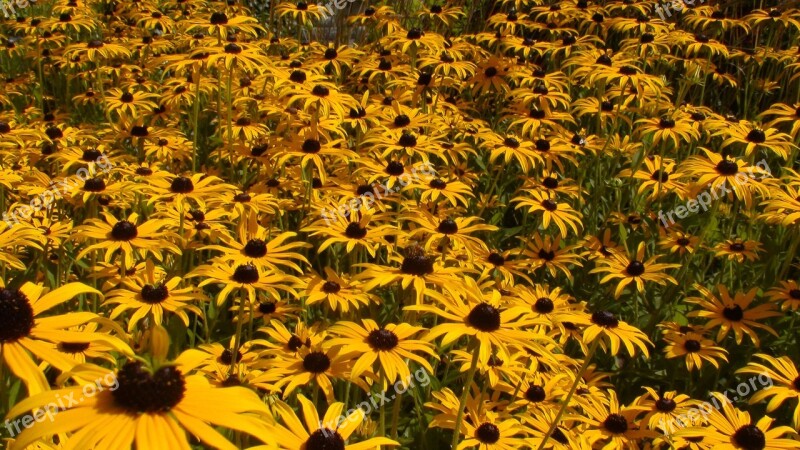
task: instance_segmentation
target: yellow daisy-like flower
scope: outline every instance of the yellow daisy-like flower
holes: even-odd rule
[[[582,316],[575,315],[572,323],[588,325],[583,331],[583,342],[589,344],[599,339],[599,345],[604,349],[609,349],[612,355],[618,354],[621,343],[632,357],[639,348],[646,357],[650,355],[646,344],[653,345],[647,336],[640,330],[618,319],[616,315],[608,311],[603,310],[592,313],[588,320]]]
[[[39,439],[55,432],[72,432],[65,444],[81,448],[131,448],[135,443],[138,450],[168,446],[177,449],[189,450],[187,431],[208,445],[221,449],[232,450],[238,448],[209,425],[221,426],[248,434],[274,446],[271,412],[254,392],[242,387],[218,388],[209,384],[205,377],[199,375],[185,376],[180,369],[170,365],[148,368],[140,360],[130,360],[114,373],[97,366],[83,365],[69,375],[84,380],[94,380],[101,385],[94,396],[85,396],[83,386],[69,387],[32,396],[16,404],[8,415],[12,417],[56,403],[59,398],[81,398],[53,417],[52,423],[26,429],[18,436],[12,448],[20,450]]]
[[[635,282],[637,290],[641,293],[645,291],[645,282],[650,281],[663,285],[669,282],[677,285],[677,280],[663,272],[668,269],[680,267],[680,264],[657,263],[658,256],[654,256],[645,261],[645,242],[640,242],[635,257],[631,258],[621,253],[613,253],[610,258],[598,260],[602,266],[594,269],[589,273],[607,273],[599,282],[604,283],[614,279],[621,279],[617,285],[614,294],[618,299],[627,285]]]
[[[703,443],[713,449],[726,450],[745,450],[754,449],[769,450],[792,449],[800,448],[800,442],[792,439],[784,439],[780,437],[789,434],[794,434],[794,430],[787,426],[772,427],[774,420],[766,415],[753,424],[750,414],[734,407],[724,394],[715,392],[711,394],[722,404],[722,411],[713,408],[708,415],[708,422],[711,427],[693,427],[678,431],[676,435],[687,437],[702,437]]]
[[[167,238],[173,237],[171,232],[160,231],[168,224],[162,219],[152,219],[139,223],[139,214],[133,213],[123,220],[119,220],[105,211],[102,215],[104,219],[90,219],[86,221],[87,224],[76,228],[77,232],[75,236],[78,239],[94,239],[100,241],[84,248],[78,255],[79,259],[96,250],[105,250],[104,262],[109,263],[117,251],[122,251],[122,260],[127,268],[134,267],[136,258],[145,259],[149,253],[158,261],[164,261],[165,251],[175,254],[181,254],[181,250]]]
[[[100,318],[96,314],[85,312],[75,312],[43,318],[43,313],[70,300],[75,296],[89,294],[101,295],[99,291],[80,283],[70,283],[46,293],[44,287],[30,283],[26,283],[17,289],[4,287],[0,289],[0,352],[6,366],[25,383],[29,394],[33,395],[49,390],[49,383],[40,369],[31,357],[30,353],[62,371],[68,371],[77,365],[76,361],[57,351],[51,347],[50,343],[73,342],[92,342],[99,341],[112,346],[116,350],[126,355],[132,354],[131,349],[120,340],[103,333],[93,333],[68,330]]]
[[[367,450],[376,448],[380,446],[396,446],[400,444],[386,437],[377,437],[353,444],[347,444],[348,440],[366,418],[363,409],[357,409],[343,417],[345,403],[336,402],[329,405],[324,416],[320,419],[315,405],[303,395],[297,395],[303,414],[303,423],[298,417],[292,408],[283,402],[278,402],[275,406],[276,413],[284,425],[275,425],[275,438],[280,449],[291,450],[324,450],[329,449],[352,450]],[[267,446],[251,447],[249,450],[270,450]]]
[[[367,306],[371,303],[380,303],[380,298],[363,290],[362,283],[351,279],[344,275],[338,275],[331,267],[324,267],[325,278],[316,273],[308,282],[305,291],[306,296],[305,305],[311,305],[326,302],[332,310],[347,313],[353,308],[355,310],[363,306]]]
[[[148,260],[146,264],[146,272],[141,276],[123,278],[121,287],[107,293],[106,304],[117,304],[110,316],[111,319],[117,319],[126,311],[134,309],[133,315],[129,318],[128,331],[131,332],[136,326],[138,322],[146,318],[152,318],[154,324],[161,325],[164,321],[165,311],[174,314],[188,327],[189,323],[187,311],[202,317],[202,312],[198,306],[192,303],[204,301],[205,296],[193,287],[178,288],[182,281],[180,277],[173,277],[168,280],[156,280],[154,273],[154,265]]]
[[[757,294],[758,288],[753,288],[747,292],[736,292],[735,296],[731,296],[726,286],[722,284],[716,285],[719,292],[719,298],[708,289],[695,283],[694,287],[701,293],[702,297],[690,297],[685,300],[698,305],[704,309],[690,312],[688,317],[699,317],[708,319],[706,328],[720,327],[716,339],[719,343],[730,331],[734,332],[736,343],[740,344],[744,334],[748,335],[755,345],[759,345],[759,339],[755,329],[762,329],[776,336],[778,335],[772,328],[756,321],[780,315],[774,308],[774,304],[766,303],[758,306],[750,307]]]
[[[413,352],[419,352],[435,359],[439,359],[431,344],[420,340],[410,338],[424,329],[406,323],[396,324],[391,324],[381,327],[374,321],[370,319],[362,319],[363,327],[353,322],[338,322],[329,328],[327,332],[340,337],[327,340],[326,345],[332,347],[340,347],[343,353],[353,353],[360,354],[351,371],[351,377],[357,377],[366,370],[371,370],[377,360],[384,380],[384,389],[389,384],[393,384],[398,378],[406,384],[411,379],[411,373],[408,365],[403,359],[414,361],[433,374],[433,369],[427,359]]]

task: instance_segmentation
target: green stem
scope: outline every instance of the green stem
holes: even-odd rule
[[[587,368],[598,345],[601,339],[597,337],[592,343],[586,355],[582,366],[576,376],[572,386],[569,392],[546,434],[542,440],[537,450],[542,450],[549,438],[557,427],[558,423],[569,404],[569,403],[582,379],[583,374]]]
[[[473,356],[471,362],[470,368],[468,372],[466,381],[463,388],[455,421],[451,449],[457,449],[459,441],[461,424],[464,414],[466,403],[474,377],[476,372],[478,359],[480,351],[480,344],[477,342],[473,342]]]

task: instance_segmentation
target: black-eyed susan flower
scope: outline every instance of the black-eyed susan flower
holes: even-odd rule
[[[400,444],[392,440],[384,437],[374,437],[358,443],[347,444],[348,440],[365,419],[364,410],[356,409],[345,416],[345,404],[340,402],[331,403],[321,420],[316,405],[302,395],[297,395],[304,415],[302,423],[292,408],[283,402],[278,402],[275,407],[276,414],[284,425],[275,425],[275,439],[281,449],[292,450],[325,450],[329,449],[362,450],[379,446],[395,446]],[[266,446],[250,448],[250,450],[270,450]]]
[[[20,434],[14,444],[14,449],[23,449],[36,440],[53,432],[52,428],[74,432],[68,440],[74,443],[84,443],[92,447],[127,448],[136,443],[138,449],[161,445],[156,442],[169,442],[177,448],[189,448],[186,432],[192,433],[202,441],[219,448],[232,449],[236,447],[208,424],[221,426],[251,435],[264,442],[275,444],[272,434],[270,411],[254,392],[242,387],[217,388],[209,384],[205,377],[197,375],[185,376],[179,368],[168,364],[152,369],[136,359],[123,364],[110,379],[108,370],[95,366],[81,366],[71,375],[87,380],[100,380],[102,389],[91,397],[83,395],[83,385],[38,394],[19,403],[10,412],[10,416],[17,416],[56,401],[59,396],[71,397],[76,395],[83,400],[70,405],[53,418],[52,426],[30,427]],[[158,440],[153,440],[154,433],[158,435]]]
[[[339,275],[331,267],[324,267],[325,278],[318,274],[314,274],[308,282],[304,293],[307,297],[304,304],[309,305],[320,303],[327,303],[331,310],[347,313],[352,309],[357,310],[372,303],[379,303],[378,297],[364,290],[361,282],[352,279],[344,274]]]
[[[200,303],[205,299],[201,292],[190,286],[179,288],[182,281],[180,277],[173,277],[169,279],[155,279],[153,262],[147,260],[145,272],[138,276],[124,278],[120,287],[107,293],[106,304],[116,305],[110,316],[111,319],[116,319],[123,313],[131,309],[135,310],[129,319],[128,332],[132,331],[141,320],[150,318],[155,325],[161,325],[165,320],[166,313],[175,314],[187,327],[189,323],[188,312],[201,316],[202,312],[196,303]]]
[[[411,375],[409,367],[405,360],[414,361],[429,372],[434,372],[426,357],[437,358],[432,345],[427,342],[411,338],[421,332],[423,328],[404,323],[381,326],[371,319],[362,319],[363,326],[353,322],[340,321],[328,328],[328,332],[335,336],[327,341],[326,345],[332,347],[339,347],[342,352],[348,354],[354,353],[360,355],[351,369],[351,377],[358,377],[366,370],[376,373],[380,373],[384,378],[384,389],[389,384],[393,384],[397,379],[404,380],[409,380]],[[380,370],[373,370],[376,361]]]
[[[119,352],[126,355],[132,354],[131,349],[122,341],[104,333],[73,331],[68,329],[91,322],[100,316],[89,312],[75,312],[59,315],[44,317],[42,313],[71,300],[75,296],[89,294],[101,295],[98,291],[81,283],[69,283],[45,294],[45,287],[31,283],[26,283],[19,288],[4,287],[0,288],[0,306],[3,310],[0,337],[0,347],[5,364],[11,372],[22,380],[27,388],[29,395],[34,395],[49,390],[49,384],[44,374],[34,362],[30,354],[45,361],[61,371],[67,371],[78,365],[76,361],[50,348],[51,343],[90,342],[100,341],[112,346]]]
[[[611,280],[620,279],[615,289],[614,296],[618,298],[628,284],[635,282],[637,291],[641,293],[645,291],[645,282],[651,281],[661,285],[668,283],[677,284],[676,280],[664,271],[681,266],[677,264],[663,263],[657,263],[658,256],[654,256],[649,259],[645,260],[645,245],[642,241],[639,245],[635,256],[631,257],[621,253],[613,253],[610,258],[597,260],[601,266],[594,269],[590,273],[602,273],[606,274],[600,282],[605,283]]]
[[[104,261],[109,263],[118,251],[122,253],[122,261],[126,267],[133,267],[135,259],[145,259],[149,253],[158,261],[164,261],[163,249],[174,254],[181,254],[181,250],[168,239],[172,234],[162,229],[167,225],[162,219],[154,219],[140,221],[138,214],[134,213],[121,220],[108,213],[102,213],[103,219],[88,219],[86,224],[76,228],[77,234],[74,236],[78,239],[93,239],[99,241],[88,246],[81,251],[78,256],[80,258],[96,250],[105,250]]]
[[[774,420],[766,415],[754,423],[749,413],[738,409],[722,394],[718,392],[713,392],[714,398],[722,404],[722,410],[714,408],[709,411],[708,418],[709,427],[692,427],[675,433],[687,437],[702,437],[703,444],[715,448],[728,450],[747,449],[767,449],[771,450],[800,448],[800,441],[782,438],[782,436],[795,433],[790,426],[772,426]]]
[[[760,342],[756,330],[760,329],[777,336],[773,328],[757,321],[779,315],[773,304],[767,303],[751,307],[751,303],[755,300],[758,288],[753,288],[746,292],[736,292],[732,297],[725,285],[717,284],[719,298],[710,290],[700,285],[693,286],[700,292],[701,297],[691,297],[686,300],[703,308],[689,313],[689,317],[698,317],[707,319],[706,328],[720,327],[716,339],[719,343],[732,330],[738,345],[742,342],[743,335],[747,334],[756,346]]]

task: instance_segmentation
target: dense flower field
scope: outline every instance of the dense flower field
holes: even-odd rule
[[[0,445],[13,449],[285,449],[310,450],[425,449],[800,449],[800,349],[798,340],[800,212],[800,12],[788,1],[478,0],[248,4],[202,0],[5,0],[0,25],[0,353]]]

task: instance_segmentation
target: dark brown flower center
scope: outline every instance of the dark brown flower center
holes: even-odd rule
[[[591,317],[591,321],[595,324],[602,327],[609,328],[616,328],[619,324],[618,320],[612,312],[606,311],[599,311],[593,313]]]
[[[138,231],[136,225],[126,220],[119,221],[113,226],[110,234],[112,239],[116,241],[130,241],[138,236]]]
[[[541,314],[548,314],[554,310],[554,302],[549,297],[543,297],[536,300],[534,307],[535,311]]]
[[[398,176],[404,174],[404,165],[397,161],[392,161],[387,164],[385,169],[386,173],[392,176]]]
[[[306,139],[303,143],[301,148],[304,153],[311,154],[315,154],[321,152],[321,145],[320,141],[313,139]]]
[[[270,314],[274,313],[277,309],[277,307],[276,303],[267,301],[268,302],[263,302],[259,303],[258,308],[259,312],[263,314]]]
[[[289,77],[289,80],[295,83],[302,83],[306,81],[307,77],[305,72],[301,70],[293,70]]]
[[[612,433],[616,434],[620,434],[625,433],[628,429],[628,423],[626,418],[620,414],[612,413],[604,420],[603,424],[606,429]]]
[[[739,172],[739,168],[736,162],[730,160],[724,159],[717,164],[716,167],[717,172],[725,176],[731,176],[735,175]]]
[[[498,330],[501,325],[501,320],[500,311],[492,305],[484,302],[474,307],[467,316],[467,323],[474,328],[486,332],[492,332]]]
[[[800,289],[793,289],[789,291],[788,294],[792,299],[796,300],[800,300]]]
[[[684,348],[687,352],[694,353],[699,352],[701,348],[701,345],[699,341],[693,339],[689,339],[684,342]]]
[[[157,284],[155,285],[147,284],[143,286],[140,294],[142,299],[145,303],[152,304],[156,304],[160,303],[168,298],[169,294],[167,287],[163,284]]]
[[[408,255],[404,258],[400,269],[404,274],[422,276],[433,273],[434,272],[433,263],[433,259],[426,256],[426,255],[419,253],[413,253],[415,254]]]
[[[62,342],[57,345],[58,350],[65,353],[73,354],[82,353],[90,347],[90,343],[86,342],[78,342],[74,343],[66,342]]]
[[[404,132],[401,136],[398,141],[398,145],[405,148],[411,147],[415,147],[417,144],[417,138],[410,133]]]
[[[86,149],[88,150],[84,150],[81,159],[86,162],[89,162],[96,161],[102,156],[101,152],[95,149]]]
[[[315,431],[310,435],[304,446],[305,450],[346,450],[345,442],[341,435],[337,431],[326,428],[322,428]]]
[[[234,354],[232,350],[227,348],[223,350],[223,351],[217,359],[218,362],[225,365],[230,365],[234,362],[233,358]],[[242,357],[241,351],[236,351],[236,361],[241,361]]]
[[[510,148],[515,149],[519,147],[520,147],[520,143],[517,139],[510,137],[504,139],[504,145]]]
[[[143,126],[136,125],[132,127],[130,131],[130,135],[134,137],[147,137],[149,134],[148,128],[145,126]]]
[[[551,211],[556,211],[558,208],[557,204],[554,200],[546,199],[541,202],[542,207],[543,207],[548,211],[553,212]]]
[[[34,325],[34,313],[29,301],[25,295],[19,290],[12,290],[4,288],[0,290],[0,344],[7,342],[13,342],[29,334]]]
[[[743,243],[737,242],[736,242],[729,245],[729,250],[733,252],[743,252],[746,248]]]
[[[542,185],[549,189],[557,189],[559,186],[559,182],[557,178],[553,177],[547,177],[542,180]]]
[[[118,388],[111,392],[115,403],[119,407],[133,414],[146,413],[162,413],[170,410],[178,404],[183,398],[186,387],[184,378],[180,371],[174,367],[161,367],[153,373],[148,372],[143,366],[141,362],[135,361],[129,361],[117,373]]]
[[[637,260],[633,260],[627,265],[626,270],[627,274],[634,277],[642,275],[645,271],[645,267],[643,263]]]
[[[505,258],[501,255],[495,252],[493,252],[488,255],[487,260],[488,262],[497,267],[503,266],[505,262]]]
[[[546,393],[543,387],[538,385],[530,385],[530,387],[526,390],[525,394],[525,398],[530,402],[537,403],[546,400]]]
[[[301,348],[304,344],[301,338],[293,334],[287,342],[287,347],[290,351],[295,352]]]
[[[331,362],[329,357],[325,353],[317,351],[314,351],[305,356],[303,360],[303,365],[304,369],[308,372],[316,373],[322,373],[326,371],[330,368]]]
[[[667,398],[661,398],[655,401],[655,405],[658,410],[664,412],[671,412],[676,408],[676,404],[674,400]]]
[[[753,129],[747,134],[746,140],[750,142],[760,144],[765,142],[766,138],[765,134],[762,130],[758,129]]]
[[[483,423],[476,429],[475,434],[475,438],[479,441],[484,444],[493,444],[500,440],[500,432],[499,428],[495,425],[490,423]]]
[[[456,234],[459,230],[458,226],[454,220],[450,219],[446,219],[440,223],[437,229],[440,233],[447,234],[447,235],[452,234]]]
[[[400,115],[396,116],[394,120],[394,125],[397,127],[404,127],[408,126],[411,122],[410,117],[404,114]]]
[[[330,93],[329,89],[327,87],[317,84],[319,85],[315,85],[311,92],[313,96],[322,97],[327,97]]]
[[[447,187],[447,183],[439,178],[435,178],[429,183],[429,187],[433,188],[434,189],[442,190],[446,188]]]
[[[238,283],[247,284],[251,284],[257,282],[260,278],[258,269],[254,265],[250,264],[244,265],[239,265],[235,270],[232,276],[232,280]]]
[[[544,139],[537,139],[535,142],[535,146],[538,152],[539,151],[546,152],[550,150],[551,148],[550,142]]]
[[[250,239],[246,244],[243,249],[244,254],[249,257],[254,258],[261,258],[267,254],[267,246],[266,242],[261,239]]]
[[[745,450],[763,450],[766,446],[766,437],[762,430],[751,424],[739,427],[732,437],[737,446]]]
[[[326,293],[331,294],[337,293],[341,290],[341,286],[339,283],[332,281],[326,281],[322,286],[322,291]]]
[[[537,254],[539,258],[543,259],[546,261],[552,261],[555,257],[555,252],[551,250],[541,249],[540,249]]]
[[[184,194],[192,192],[194,190],[194,186],[192,180],[187,177],[180,176],[173,179],[170,188],[171,192],[178,194]]]
[[[388,351],[397,347],[399,340],[396,334],[386,329],[381,329],[370,332],[366,339],[368,344],[374,349],[380,351]]]
[[[351,239],[363,239],[367,234],[367,229],[361,227],[359,223],[355,222],[350,222],[345,230],[345,236]]]
[[[669,173],[666,172],[661,170],[655,170],[651,176],[651,179],[658,182],[665,183],[669,180]]]
[[[678,239],[677,238],[676,242],[678,245],[684,247],[689,245],[691,241],[688,239],[684,237],[682,237]]]
[[[98,177],[97,177],[86,180],[84,185],[83,190],[89,192],[101,192],[105,190],[106,186],[104,180]]]
[[[722,312],[723,315],[727,320],[737,322],[742,320],[744,315],[742,308],[738,305],[734,305],[733,307],[725,307]]]
[[[222,12],[213,12],[210,18],[210,23],[213,25],[224,25],[228,23],[228,19],[226,14]]]

